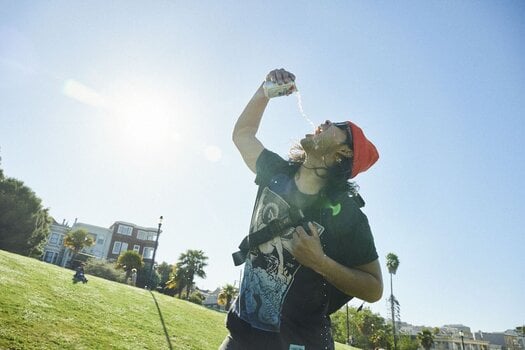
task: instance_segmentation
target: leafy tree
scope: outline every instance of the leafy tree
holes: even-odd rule
[[[186,280],[183,270],[179,269],[177,265],[173,265],[172,270],[170,274],[170,278],[165,284],[164,293],[170,295],[174,295],[178,293],[179,300],[181,298],[181,294],[183,290],[186,286],[185,282]]]
[[[203,254],[205,253],[201,250],[188,250],[180,255],[179,260],[177,264],[177,268],[181,273],[180,277],[183,277],[186,288],[186,296],[189,297],[191,288],[193,286],[195,277],[205,278],[206,276],[204,269],[207,265],[207,261],[208,257]]]
[[[399,317],[399,302],[395,298],[393,294],[393,275],[396,274],[397,270],[399,266],[399,260],[396,254],[392,253],[388,253],[386,257],[387,261],[386,263],[388,270],[390,274],[391,294],[389,299],[391,306],[391,311],[392,323],[394,346],[394,350],[397,350],[397,341],[395,324],[396,316],[396,310]]]
[[[419,344],[418,340],[413,338],[409,335],[403,335],[403,334],[399,336],[399,349],[402,350],[416,350],[419,348]]]
[[[88,247],[93,245],[94,243],[93,237],[84,229],[78,229],[73,231],[69,231],[66,235],[64,241],[64,246],[74,251],[75,254],[78,254],[83,248]]]
[[[25,186],[23,182],[13,178],[5,177],[2,170],[0,168],[0,249],[19,254],[35,257],[41,256],[43,247],[50,232],[49,228],[52,221],[47,208],[42,207],[41,200],[29,187]]]
[[[160,286],[165,287],[166,282],[169,280],[174,266],[165,262],[162,262],[157,268],[157,272],[159,273],[160,277],[160,283],[159,281]]]
[[[149,265],[144,265],[139,269],[137,271],[137,279],[136,286],[140,288],[144,288],[146,286],[152,290],[156,289],[158,285],[160,280],[160,276],[159,275],[155,269],[153,269],[152,274],[152,276],[149,275],[150,271]]]
[[[422,331],[417,334],[417,337],[421,345],[425,350],[429,350],[432,346],[434,343],[434,336],[431,330],[426,328],[425,327]]]
[[[141,255],[137,252],[132,250],[128,250],[120,254],[117,260],[117,268],[123,269],[126,273],[126,279],[130,276],[132,269],[136,269],[138,272],[144,265],[144,263]]]
[[[353,307],[349,307],[349,335],[352,341],[353,346],[364,349],[381,348],[386,348],[390,340],[390,329],[383,318],[378,314],[374,314],[369,308],[365,308],[360,311]],[[332,324],[332,333],[334,340],[343,343],[347,343],[346,318],[346,311],[340,310],[331,316]]]
[[[218,300],[217,301],[219,305],[225,306],[225,310],[229,310],[231,305],[232,300],[237,296],[238,290],[237,288],[230,284],[226,284],[222,289],[218,296]]]

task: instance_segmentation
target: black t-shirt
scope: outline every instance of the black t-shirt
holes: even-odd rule
[[[352,297],[344,294],[327,282],[323,277],[312,270],[299,264],[289,250],[294,228],[287,228],[280,235],[250,251],[245,262],[244,273],[239,295],[230,311],[227,325],[232,334],[250,333],[256,337],[262,334],[275,340],[274,348],[288,349],[290,343],[309,348],[332,348],[333,342],[330,331],[330,321],[328,315],[337,310]],[[324,252],[327,256],[348,267],[358,266],[374,261],[378,257],[366,216],[361,211],[357,203],[346,194],[342,194],[335,203],[319,195],[313,196],[301,193],[296,187],[294,177],[297,168],[274,153],[264,149],[256,163],[257,175],[255,181],[259,188],[250,226],[250,234],[260,229],[276,218],[282,218],[288,215],[291,207],[297,207],[302,210],[306,218],[317,226]]]

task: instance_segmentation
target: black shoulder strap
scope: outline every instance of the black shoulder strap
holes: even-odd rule
[[[285,232],[288,228],[302,224],[304,217],[302,211],[294,206],[290,206],[289,215],[280,219],[275,219],[271,221],[264,227],[246,236],[241,242],[239,246],[239,251],[233,253],[232,256],[234,261],[234,265],[238,266],[245,262],[248,252],[263,243],[270,241],[275,237]]]

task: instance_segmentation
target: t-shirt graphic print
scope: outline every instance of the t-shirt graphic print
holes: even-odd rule
[[[261,244],[256,248],[250,251],[245,262],[244,273],[239,295],[234,310],[238,316],[256,328],[267,331],[279,332],[280,326],[280,317],[283,303],[287,293],[293,282],[294,276],[301,265],[296,261],[291,253],[291,241],[295,230],[292,226],[271,240]],[[260,230],[274,219],[281,219],[289,215],[290,205],[279,195],[265,186],[258,199],[253,214],[250,229],[250,233]],[[315,222],[320,236],[324,230],[322,226]]]

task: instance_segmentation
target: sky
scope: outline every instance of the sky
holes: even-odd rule
[[[119,220],[156,228],[159,215],[164,217],[156,260],[174,263],[186,249],[202,249],[209,258],[206,279],[197,279],[198,287],[208,289],[239,282],[240,268],[233,265],[231,255],[248,229],[256,191],[253,177],[230,140],[235,121],[269,70],[283,67],[295,74],[305,114],[314,122],[351,120],[360,126],[379,149],[380,159],[370,170],[356,177],[375,239],[386,288],[382,299],[368,307],[387,318],[390,281],[384,259],[391,251],[399,256],[400,266],[393,278],[394,294],[401,304],[401,320],[416,325],[464,324],[474,331],[503,331],[524,324],[525,190],[521,180],[525,177],[525,3],[518,1],[155,1],[101,1],[78,2],[52,1],[0,1],[0,165],[6,176],[18,178],[35,191],[56,221],[79,222],[106,227]],[[258,134],[265,147],[285,157],[289,147],[313,129],[299,111],[297,95],[271,99]]]

